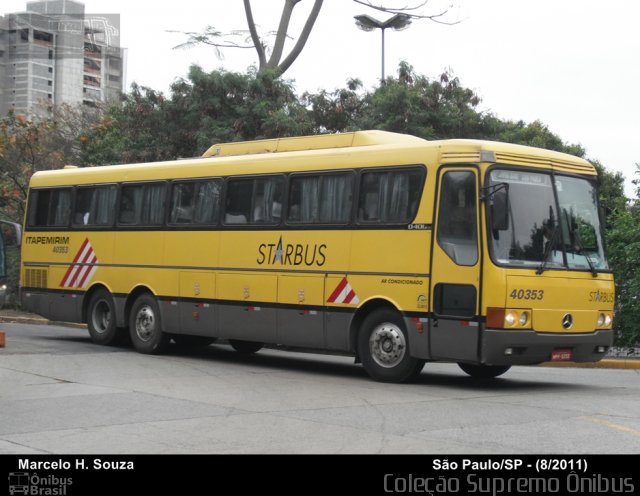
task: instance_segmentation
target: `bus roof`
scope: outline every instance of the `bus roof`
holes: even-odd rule
[[[409,135],[375,130],[344,133],[259,140],[216,144],[212,146],[203,154],[203,158],[268,153],[273,153],[327,149],[379,145],[426,145],[428,141]]]
[[[565,153],[519,145],[490,141],[457,139],[430,141],[408,135],[376,130],[345,133],[260,140],[215,144],[204,153],[203,158],[289,152],[387,145],[405,147],[415,146],[422,147],[437,147],[441,149],[441,159],[443,163],[472,162],[494,162],[510,164],[549,167],[572,172],[592,175],[596,174],[595,168],[585,160]]]
[[[595,176],[596,169],[584,159],[563,153],[532,147],[489,141],[458,139],[431,141],[404,134],[373,130],[344,133],[215,144],[203,156],[185,160],[71,169],[37,172],[32,179],[32,186],[42,186],[66,184],[84,184],[133,180],[147,180],[187,176],[200,177],[208,175],[266,172],[276,167],[291,171],[299,170],[299,159],[306,156],[311,160],[304,166],[313,170],[331,168],[332,164],[325,160],[329,156],[345,158],[338,167],[360,167],[385,162],[384,165],[398,165],[405,162],[430,164],[483,163],[495,163],[542,168],[577,174]],[[250,164],[246,171],[239,171],[237,166]],[[265,159],[258,162],[254,159],[258,154]],[[399,156],[399,151],[406,151],[405,156]],[[354,153],[356,148],[365,153]],[[212,165],[217,168],[215,172],[211,170]]]

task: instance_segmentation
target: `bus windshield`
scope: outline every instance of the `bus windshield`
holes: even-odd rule
[[[539,267],[541,271],[548,268],[567,268],[594,272],[608,268],[603,246],[602,234],[597,205],[597,192],[594,184],[586,179],[547,173],[505,169],[495,169],[489,173],[490,185],[507,184],[509,193],[508,198],[509,221],[506,230],[493,230],[490,237],[491,253],[495,263],[507,265]]]

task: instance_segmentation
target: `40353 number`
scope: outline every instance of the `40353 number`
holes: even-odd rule
[[[523,300],[542,300],[544,297],[544,290],[528,289],[514,289],[510,294],[510,299]]]

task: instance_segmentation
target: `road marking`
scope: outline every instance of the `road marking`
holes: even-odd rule
[[[605,426],[614,429],[632,434],[640,437],[640,430],[605,420],[594,417],[586,416],[581,416],[583,417],[578,417],[578,419]]]

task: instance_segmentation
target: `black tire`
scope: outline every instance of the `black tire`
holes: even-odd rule
[[[152,295],[146,293],[139,296],[135,301],[130,314],[129,324],[129,330],[132,343],[135,349],[139,352],[145,354],[159,354],[165,351],[170,341],[170,335],[162,331],[162,326],[161,317],[158,304],[156,300]]]
[[[98,289],[91,297],[88,305],[87,318],[87,324],[90,336],[93,342],[100,345],[114,345],[121,344],[124,340],[124,330],[116,326],[116,318],[115,305],[111,295],[106,289]]]
[[[173,340],[178,346],[185,347],[202,347],[207,346],[215,342],[216,338],[212,337],[177,334],[172,335]]]
[[[413,379],[418,376],[424,366],[425,361],[412,357],[410,353],[408,337],[404,322],[399,313],[391,309],[382,308],[374,311],[364,319],[358,334],[357,349],[360,359],[366,371],[374,380],[382,382],[400,383]]]
[[[253,354],[257,352],[263,348],[264,343],[248,341],[240,340],[236,340],[230,339],[229,343],[236,352],[243,354]]]
[[[480,365],[476,365],[464,363],[458,363],[458,365],[465,373],[474,378],[479,379],[491,379],[499,376],[507,372],[512,366],[498,366]]]

